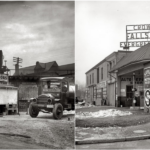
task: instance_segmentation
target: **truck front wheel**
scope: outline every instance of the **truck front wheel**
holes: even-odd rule
[[[39,110],[33,107],[33,103],[32,102],[29,106],[29,113],[32,118],[36,118],[38,115],[39,114]]]
[[[53,109],[53,118],[56,119],[61,119],[63,114],[63,107],[60,103],[56,103]]]

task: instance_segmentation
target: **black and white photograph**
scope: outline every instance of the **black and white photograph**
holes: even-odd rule
[[[75,49],[75,41],[74,37],[75,27],[75,1],[0,1],[0,34],[1,32],[0,41],[0,149],[75,149],[74,139],[75,125],[74,127],[75,117],[75,107],[74,103],[75,97],[75,57],[74,53]]]
[[[150,1],[110,1],[101,0],[95,1],[80,0],[74,1],[53,1],[49,0],[45,1],[0,1],[0,149],[78,149],[150,149],[150,24],[149,20],[150,16]]]
[[[150,1],[76,1],[75,6],[75,72],[76,94],[75,102],[76,114],[76,124],[75,122],[76,130],[75,137],[76,149],[150,149],[150,23],[148,18],[150,18]]]

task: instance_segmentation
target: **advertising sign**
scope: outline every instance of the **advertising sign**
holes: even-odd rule
[[[7,82],[8,82],[8,76],[4,74],[0,74],[0,81]]]
[[[150,68],[146,68],[145,70],[144,68],[144,111],[146,112],[150,112]]]
[[[103,81],[98,84],[97,85],[97,89],[104,88],[106,87],[106,81]]]
[[[126,42],[120,42],[120,47],[126,48],[133,47],[141,47],[149,43],[150,43],[149,38],[150,40],[150,31],[149,33],[150,28],[150,24],[143,24],[141,25],[127,25],[126,28]]]
[[[150,24],[144,24],[140,25],[129,25],[127,26],[127,30],[130,31],[143,30],[150,30]]]
[[[134,42],[126,42],[128,43],[124,42],[120,42],[120,47],[141,47],[149,43],[150,43],[150,41],[138,41]]]

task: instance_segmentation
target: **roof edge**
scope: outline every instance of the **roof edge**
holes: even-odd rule
[[[99,65],[101,64],[111,56],[111,55],[116,54],[122,52],[120,53],[125,52],[129,53],[134,51],[129,51],[117,50],[119,51],[115,51],[110,54],[103,59],[103,60],[98,63],[93,67],[86,72],[85,74],[87,74],[88,73]]]
[[[143,60],[133,61],[125,65],[120,67],[121,68],[116,68],[109,71],[109,72],[113,72],[119,69],[121,69],[128,66],[139,63],[146,62],[150,61],[150,59],[147,59]]]

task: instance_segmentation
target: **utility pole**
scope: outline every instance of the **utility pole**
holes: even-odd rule
[[[15,74],[18,75],[19,75],[19,63],[22,63],[23,59],[22,59],[18,57],[13,57],[13,62],[16,62],[15,67]],[[21,65],[20,67],[22,67]]]

